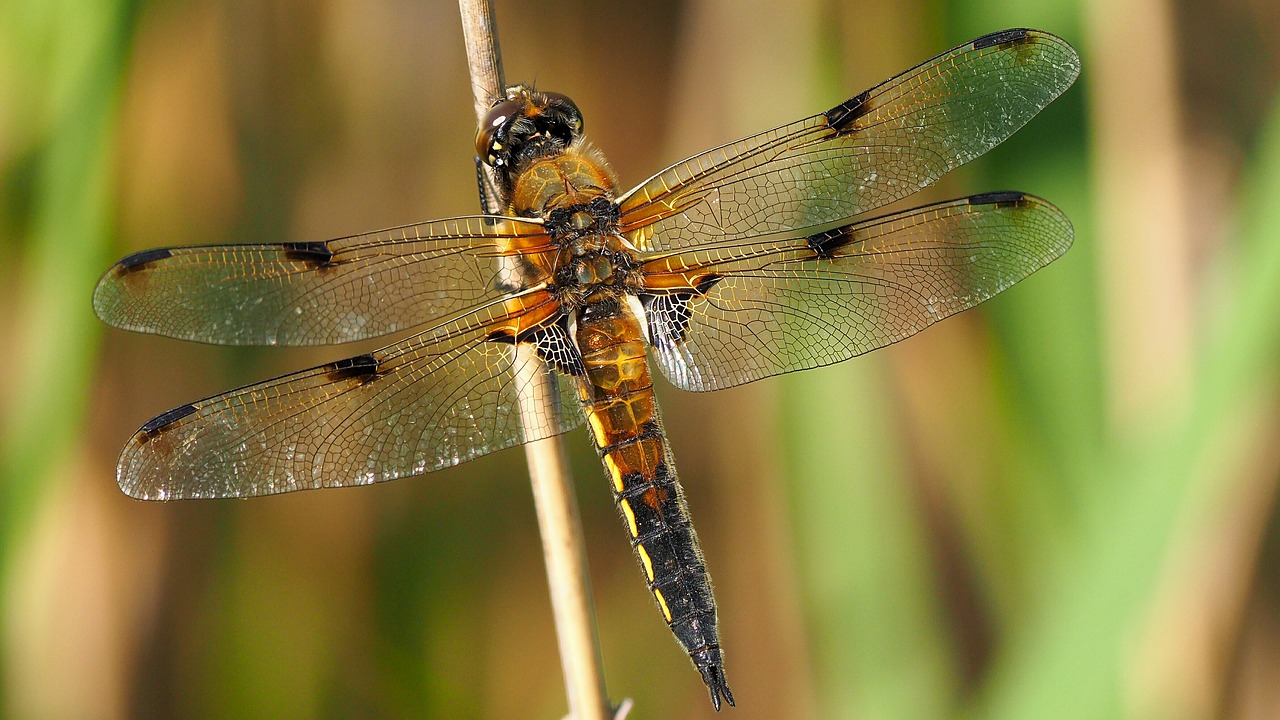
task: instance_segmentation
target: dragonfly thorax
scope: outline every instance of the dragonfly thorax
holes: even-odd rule
[[[565,274],[573,284],[585,286],[602,284],[609,280],[613,273],[613,263],[610,258],[598,252],[576,258],[563,269],[567,271]]]
[[[620,245],[616,237],[600,236],[591,236],[592,240],[604,244],[579,254],[565,253],[563,262],[559,263],[553,273],[550,289],[562,306],[569,308],[580,307],[602,296],[613,296],[635,292],[638,264],[630,251]]]
[[[553,240],[562,247],[576,254],[583,254],[604,245],[603,236],[615,234],[618,226],[619,213],[617,205],[606,195],[600,194],[588,201],[552,207],[545,216],[545,224]]]
[[[585,143],[580,142],[560,153],[541,157],[529,163],[512,179],[509,197],[509,213],[517,217],[536,217],[544,219],[553,224],[553,231],[572,231],[575,225],[586,225],[589,219],[596,218],[598,224],[608,220],[609,211],[616,193],[616,178],[597,150]],[[567,212],[552,218],[559,208]],[[613,220],[617,218],[616,209],[611,211]],[[581,214],[575,211],[585,211],[590,218]],[[598,205],[592,206],[592,201],[598,201]]]

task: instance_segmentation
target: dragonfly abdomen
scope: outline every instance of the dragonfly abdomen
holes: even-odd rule
[[[707,683],[717,708],[722,696],[732,705],[732,697],[725,682],[717,628],[716,608],[709,577],[677,475],[652,388],[645,348],[643,322],[631,305],[613,297],[589,305],[578,313],[575,335],[586,373],[579,381],[579,393],[596,445],[636,554],[662,616]]]

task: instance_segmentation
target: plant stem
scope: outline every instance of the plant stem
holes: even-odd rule
[[[543,550],[569,708],[569,717],[575,720],[605,720],[609,713],[579,513],[560,437],[552,436],[525,445]],[[494,100],[503,96],[505,85],[491,0],[459,0],[477,120],[482,120]],[[541,362],[528,344],[516,344],[516,383],[529,392],[521,392],[521,413],[528,437],[546,436],[539,424],[542,418],[556,417],[557,391]],[[487,192],[485,212],[500,212],[496,198]]]

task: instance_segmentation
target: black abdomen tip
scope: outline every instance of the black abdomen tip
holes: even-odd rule
[[[718,647],[708,647],[695,652],[691,656],[704,681],[708,688],[712,703],[716,711],[720,711],[722,698],[730,706],[735,706],[735,702],[731,691],[727,684],[720,651]]]

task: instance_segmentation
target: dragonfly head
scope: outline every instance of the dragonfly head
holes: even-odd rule
[[[517,174],[532,160],[562,152],[581,137],[583,130],[582,115],[575,103],[566,96],[558,93],[537,91],[523,84],[507,88],[504,98],[493,105],[479,126],[476,139],[476,154],[505,179]]]

